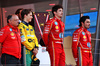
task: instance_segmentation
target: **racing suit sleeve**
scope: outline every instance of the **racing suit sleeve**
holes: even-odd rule
[[[0,43],[2,43],[6,40],[7,34],[9,34],[9,32],[7,32],[7,30],[3,28],[0,30]]]
[[[79,38],[80,36],[78,32],[74,32],[73,34],[72,41],[72,52],[75,59],[76,62],[78,59],[78,48]]]
[[[35,43],[35,48],[38,48],[39,47],[38,42],[38,40],[35,34],[35,30],[34,33],[35,39],[34,37],[35,41],[36,42],[32,42]]]
[[[2,54],[2,44],[6,39],[6,38],[9,33],[8,31],[7,33],[7,30],[3,28],[0,30],[0,58]]]
[[[38,39],[36,37],[35,40],[35,48],[38,48],[39,47],[38,43]]]
[[[25,32],[23,26],[20,26],[19,24],[18,28],[20,29],[21,37],[21,42],[27,49],[31,51],[34,47],[35,44],[29,42],[26,37],[25,34]]]
[[[48,39],[49,35],[52,25],[49,20],[48,22],[46,22],[44,27],[42,39],[43,39],[45,45],[46,47],[48,45],[48,41],[49,37]]]

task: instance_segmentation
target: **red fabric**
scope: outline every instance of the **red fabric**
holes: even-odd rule
[[[76,59],[77,57],[78,61],[77,63],[79,63],[79,57],[78,48],[79,46],[81,48],[80,53],[81,51],[80,55],[81,54],[82,65],[87,65],[85,64],[89,65],[93,64],[92,56],[91,49],[92,48],[91,43],[91,35],[89,31],[88,30],[81,27],[80,28],[76,30],[73,34],[72,45],[72,49],[73,55],[75,59]],[[91,61],[90,62],[90,60],[91,60]],[[77,61],[77,60],[76,60],[76,61]]]
[[[21,43],[20,32],[18,28],[16,27],[14,27],[9,24],[7,26],[3,27],[0,31],[0,43],[2,43],[2,54],[5,53],[10,55],[15,56],[15,57],[20,59],[21,57]]]
[[[62,21],[54,17],[54,18],[50,20],[47,22],[46,23],[44,27],[43,35],[43,39],[49,53],[51,61],[51,66],[65,66],[65,54],[63,46],[63,37],[65,25],[64,24]]]

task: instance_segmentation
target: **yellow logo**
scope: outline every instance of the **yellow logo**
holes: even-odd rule
[[[14,36],[14,33],[12,31],[11,36]]]
[[[84,39],[86,39],[86,36],[83,36]]]
[[[58,26],[56,26],[56,29],[58,29]]]

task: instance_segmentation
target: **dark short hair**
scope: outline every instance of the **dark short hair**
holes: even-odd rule
[[[16,15],[20,13],[20,10],[23,10],[23,8],[18,8],[20,9],[17,9],[15,13]]]
[[[23,9],[21,13],[22,21],[24,19],[24,15],[28,15],[31,11],[32,13],[32,9],[24,9],[24,11]]]
[[[90,17],[88,16],[82,16],[79,21],[80,25],[79,23],[79,26],[82,26],[81,22],[83,22],[84,23],[86,19],[90,19]]]
[[[58,12],[56,11],[60,8],[64,9],[63,8],[61,5],[56,5],[52,7],[52,11],[53,17],[54,15],[55,17],[54,12]]]
[[[9,23],[9,21],[8,20],[12,18],[12,15],[8,15],[7,18],[7,23]]]

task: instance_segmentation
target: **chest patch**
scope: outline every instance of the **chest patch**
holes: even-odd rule
[[[89,48],[91,47],[90,42],[88,42],[87,45]]]
[[[59,36],[61,38],[63,38],[63,33],[60,33]]]
[[[10,37],[13,39],[15,39],[15,37]]]
[[[86,39],[86,36],[83,36],[84,39]]]
[[[10,35],[13,36],[14,36],[14,33],[12,31]]]
[[[82,31],[82,35],[85,35],[84,31],[83,33]]]
[[[58,25],[58,23],[56,22],[53,24]]]
[[[54,27],[57,29],[58,29],[58,26]]]

